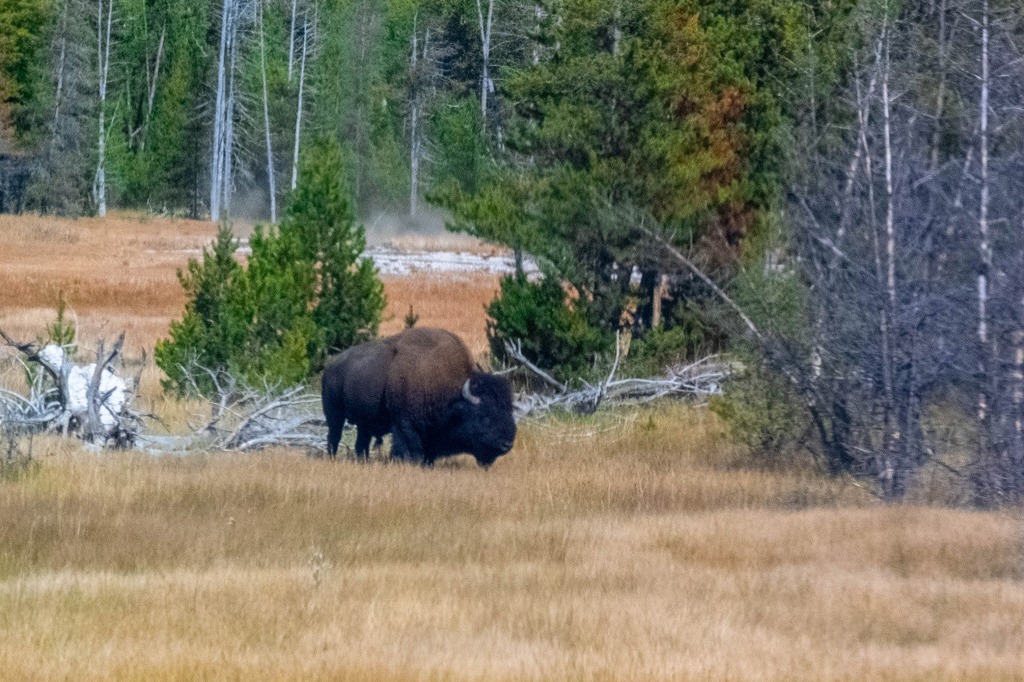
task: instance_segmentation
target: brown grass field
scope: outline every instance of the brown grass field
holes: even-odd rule
[[[49,217],[0,215],[0,327],[16,338],[32,339],[52,320],[59,292],[63,291],[76,314],[82,339],[88,343],[100,337],[111,339],[124,330],[130,355],[151,349],[156,340],[165,336],[170,320],[180,317],[186,301],[175,274],[215,236],[216,227],[206,222],[131,216],[69,220]],[[460,334],[477,354],[486,351],[484,306],[497,290],[497,277],[480,274],[444,281],[430,275],[384,278],[389,302],[381,334],[400,331],[411,304],[422,325],[442,326]],[[489,252],[495,250],[462,236],[443,236],[436,238],[406,236],[392,240],[398,247],[411,249],[442,248]],[[244,225],[237,231],[245,237],[250,229]]]
[[[159,457],[127,453],[93,453],[53,437],[37,436],[32,444],[38,467],[19,477],[0,478],[0,679],[249,680],[1008,680],[1024,680],[1024,529],[1020,511],[980,512],[921,505],[879,506],[860,486],[819,475],[797,457],[769,466],[730,442],[720,422],[704,409],[670,404],[588,418],[524,423],[515,450],[486,472],[461,457],[429,470],[377,461],[368,465],[312,459],[296,451]],[[208,225],[150,220],[62,221],[0,218],[0,325],[29,338],[53,315],[40,287],[67,285],[85,334],[133,329],[135,353],[150,346],[183,305],[173,277],[184,256],[165,253],[200,244],[211,235]],[[411,279],[387,282],[397,318],[413,302],[422,322],[450,326],[481,345],[483,316],[445,317],[455,304],[489,299],[493,280],[468,287]],[[82,245],[80,254],[36,255],[52,242]],[[122,263],[103,276],[93,272],[100,262]],[[179,408],[165,399],[154,407],[164,415]],[[115,246],[126,233],[136,245]]]

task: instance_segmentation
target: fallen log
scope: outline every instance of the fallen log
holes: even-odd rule
[[[53,343],[43,345],[15,341],[0,328],[0,336],[6,345],[22,353],[21,360],[31,378],[28,395],[24,396],[8,390],[0,390],[0,425],[21,429],[56,432],[66,436],[72,435],[103,447],[124,448],[132,446],[138,436],[144,415],[132,409],[131,405],[139,383],[138,377],[125,379],[116,373],[112,365],[120,357],[124,342],[123,331],[108,352],[104,341],[100,340],[95,362],[87,365],[77,364],[71,359],[68,348]]]

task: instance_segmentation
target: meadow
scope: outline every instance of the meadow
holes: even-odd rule
[[[852,481],[820,475],[799,453],[771,462],[732,443],[722,423],[703,406],[668,403],[649,409],[525,422],[514,450],[486,472],[461,456],[431,470],[387,463],[379,455],[368,465],[320,460],[292,450],[157,457],[136,453],[96,453],[47,435],[33,438],[36,469],[0,483],[0,678],[19,679],[639,680],[1024,680],[1024,524],[1019,510],[984,512],[919,504],[884,506]],[[123,217],[103,221],[0,217],[0,328],[29,339],[51,320],[56,290],[67,291],[85,340],[129,330],[129,355],[138,362],[185,304],[173,272],[213,234],[208,224]],[[485,347],[483,307],[497,284],[492,276],[445,278],[415,275],[387,280],[392,331],[412,303],[421,323],[452,327],[480,353]],[[149,367],[142,398],[170,420],[181,408],[159,395],[158,372]]]

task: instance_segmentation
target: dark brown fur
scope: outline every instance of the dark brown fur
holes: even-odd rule
[[[504,378],[475,371],[469,351],[459,338],[447,331],[429,328],[414,328],[394,336],[350,348],[329,363],[323,375],[323,406],[328,425],[328,448],[331,455],[335,454],[345,421],[357,426],[356,453],[358,457],[368,457],[370,439],[392,433],[392,457],[430,464],[437,458],[461,452],[471,452],[482,466],[487,466],[512,447],[515,435],[510,386]],[[467,385],[470,391],[469,399],[463,392]]]
[[[386,406],[391,414],[402,412],[418,423],[427,423],[436,420],[438,411],[443,410],[448,403],[460,394],[463,384],[471,375],[474,369],[472,359],[466,346],[458,337],[448,331],[432,328],[414,328],[386,339],[382,342],[395,351],[389,368],[386,395]]]

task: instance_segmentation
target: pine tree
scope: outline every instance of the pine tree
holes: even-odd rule
[[[180,393],[208,393],[214,388],[204,370],[225,371],[250,384],[268,383],[286,386],[302,380],[321,367],[327,353],[375,337],[385,302],[383,288],[371,260],[360,259],[365,245],[363,229],[355,224],[342,174],[343,164],[339,145],[331,139],[313,143],[303,160],[297,184],[279,229],[258,227],[250,241],[252,252],[244,269],[232,258],[236,245],[228,228],[222,228],[214,248],[204,252],[202,263],[190,261],[187,272],[178,276],[189,299],[183,319],[172,323],[169,338],[157,344],[156,363],[169,376],[165,388]]]
[[[375,336],[385,302],[383,288],[371,259],[359,259],[365,247],[365,235],[362,226],[356,225],[348,191],[344,183],[344,164],[340,146],[332,136],[318,139],[309,149],[300,168],[299,184],[291,196],[289,206],[280,226],[281,239],[292,242],[298,255],[316,274],[314,320],[325,335],[324,341],[328,351],[336,351]]]

